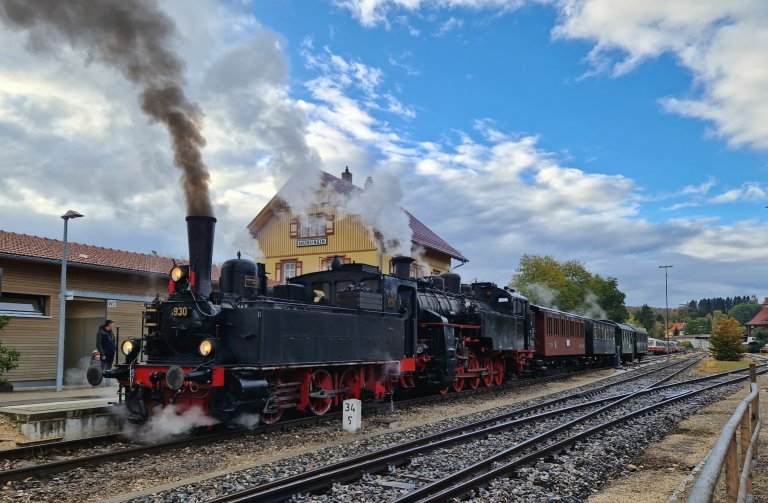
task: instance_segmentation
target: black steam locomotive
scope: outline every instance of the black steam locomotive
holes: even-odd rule
[[[394,258],[394,275],[383,274],[378,268],[363,264],[333,264],[330,270],[302,275],[268,290],[264,265],[240,258],[223,263],[218,293],[212,290],[210,277],[215,219],[211,217],[187,217],[190,264],[172,268],[167,299],[149,303],[144,314],[144,336],[121,343],[124,361],[102,374],[98,367],[90,368],[87,379],[95,386],[106,376],[119,380],[131,421],[144,422],[158,406],[174,405],[182,410],[197,406],[221,421],[243,413],[257,413],[265,424],[278,421],[287,409],[321,415],[348,398],[381,399],[403,390],[444,393],[482,386],[499,386],[507,377],[543,373],[551,366],[586,366],[610,363],[618,353],[624,360],[643,357],[645,333],[634,328],[531,305],[525,297],[490,283],[462,284],[459,275],[452,273],[420,280],[410,279],[410,257]]]

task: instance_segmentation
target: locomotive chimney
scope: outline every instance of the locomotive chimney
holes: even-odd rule
[[[349,170],[347,165],[344,172],[342,172],[342,180],[347,182],[351,184],[353,179],[352,174]]]
[[[258,295],[266,296],[268,287],[266,268],[265,263],[257,263],[258,291]]]
[[[205,297],[209,296],[212,290],[211,280],[212,258],[213,247],[216,218],[207,216],[186,216],[188,235],[190,270],[194,275],[193,289],[196,293]]]
[[[399,256],[393,258],[392,261],[394,269],[394,275],[403,278],[411,278],[411,263],[415,261],[412,257]]]

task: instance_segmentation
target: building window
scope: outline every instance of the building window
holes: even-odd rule
[[[335,228],[334,216],[322,213],[318,213],[291,219],[290,224],[290,238],[303,238],[322,237],[334,234]]]
[[[330,256],[326,257],[320,259],[320,270],[323,271],[331,270],[331,265],[335,256]],[[350,259],[342,255],[337,255],[342,264],[348,264],[352,263],[351,257]]]
[[[302,262],[294,260],[285,260],[277,263],[275,266],[275,281],[279,283],[287,283],[290,278],[302,275]]]
[[[0,296],[0,315],[19,317],[38,317],[46,315],[46,310],[47,298],[43,296],[30,295],[10,293],[2,293]]]
[[[417,279],[422,277],[422,268],[420,262],[415,261],[410,264],[410,271],[409,273],[411,278]],[[389,268],[390,274],[394,275],[395,270],[394,263],[391,259],[389,263]]]

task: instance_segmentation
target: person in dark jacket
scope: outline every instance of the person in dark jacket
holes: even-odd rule
[[[100,326],[96,338],[96,345],[100,355],[102,370],[108,370],[112,368],[112,364],[114,360],[116,349],[116,339],[113,330],[114,321],[107,319],[104,325]]]

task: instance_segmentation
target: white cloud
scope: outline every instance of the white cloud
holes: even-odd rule
[[[461,19],[453,17],[450,17],[447,21],[443,22],[436,33],[438,37],[444,36],[451,32],[451,31],[460,29],[464,25],[464,21]]]
[[[660,102],[667,111],[712,122],[715,134],[735,146],[747,146],[762,149],[768,148],[768,103],[764,98],[768,90],[768,66],[762,63],[768,58],[768,3],[758,0],[723,2],[719,0],[684,0],[672,2],[661,0],[628,3],[605,0],[561,0],[557,3],[560,13],[560,23],[553,32],[556,38],[586,40],[595,44],[588,57],[596,71],[621,75],[633,70],[644,61],[666,54],[672,54],[680,64],[691,72],[695,84],[687,97],[664,96]]]

